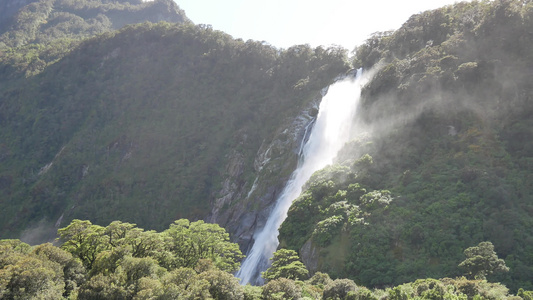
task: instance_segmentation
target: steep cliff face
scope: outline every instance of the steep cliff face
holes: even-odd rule
[[[211,212],[208,221],[223,225],[232,235],[232,239],[240,245],[242,250],[246,252],[250,246],[254,232],[258,229],[264,227],[270,211],[297,164],[302,147],[309,134],[316,117],[320,101],[326,90],[325,89],[306,105],[306,106],[298,115],[282,122],[287,125],[278,128],[276,133],[272,139],[264,139],[253,161],[253,173],[246,178],[242,177],[245,162],[243,155],[237,152],[233,153],[226,168],[226,177],[222,187],[213,203]]]

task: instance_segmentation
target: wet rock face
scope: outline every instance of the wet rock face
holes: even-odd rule
[[[316,117],[318,108],[322,95],[315,99],[292,120],[286,122],[285,128],[280,128],[277,135],[270,141],[264,141],[257,153],[253,165],[255,178],[245,180],[243,175],[246,167],[244,155],[235,151],[231,154],[226,169],[226,177],[223,181],[221,188],[214,198],[212,209],[207,221],[219,224],[227,229],[231,236],[233,241],[238,243],[245,254],[252,244],[254,232],[264,226],[274,204],[297,165],[301,148]]]
[[[227,222],[228,215],[223,212],[223,208],[231,205],[233,200],[240,197],[243,189],[243,184],[239,181],[244,171],[244,155],[234,150],[230,157],[229,161],[226,168],[226,177],[223,182],[221,190],[217,194],[212,206],[211,214],[207,221],[214,223]]]

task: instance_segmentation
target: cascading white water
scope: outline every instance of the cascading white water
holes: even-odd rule
[[[292,174],[290,179],[277,200],[275,206],[271,212],[263,229],[254,233],[254,243],[236,276],[241,279],[241,284],[259,284],[263,282],[260,273],[268,268],[269,261],[279,244],[278,237],[278,229],[287,216],[292,201],[300,195],[302,187],[314,172],[323,168],[332,162],[338,151],[349,139],[353,119],[360,95],[361,88],[364,78],[361,74],[361,70],[358,70],[355,79],[351,76],[335,83],[329,88],[328,92],[322,100],[319,109],[319,113],[309,138],[299,155],[303,155],[297,168]]]

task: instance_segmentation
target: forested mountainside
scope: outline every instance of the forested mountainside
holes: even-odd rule
[[[229,207],[240,207],[240,214],[259,211],[272,202],[276,190],[280,189],[297,160],[297,153],[292,153],[301,138],[299,130],[316,115],[316,105],[321,96],[321,90],[348,69],[345,49],[311,48],[305,45],[282,50],[258,42],[237,40],[208,26],[197,26],[190,23],[174,24],[162,22],[128,26],[118,31],[108,32],[84,41],[37,75],[25,77],[15,76],[10,58],[3,59],[5,80],[0,89],[0,119],[1,155],[0,174],[2,206],[0,224],[2,237],[17,237],[20,231],[41,222],[51,227],[75,218],[91,219],[95,224],[119,219],[134,222],[146,228],[160,229],[173,220],[184,217],[193,219],[220,218]],[[258,176],[265,185],[255,191],[263,200],[250,203],[243,201]],[[239,213],[225,220],[238,227]],[[258,152],[269,150],[256,160]],[[253,230],[252,224],[245,230]]]
[[[460,275],[463,271],[458,266],[463,258],[462,249],[490,240],[511,271],[491,278],[504,283],[512,289],[532,287],[533,269],[533,203],[532,193],[533,126],[533,86],[531,82],[533,34],[533,3],[526,1],[475,1],[470,3],[460,3],[412,16],[401,28],[393,32],[377,34],[357,49],[354,65],[369,69],[374,67],[379,70],[363,91],[361,105],[357,118],[359,131],[354,133],[354,140],[341,151],[336,164],[316,173],[307,184],[307,189],[293,204],[281,229],[281,246],[300,251],[304,262],[314,270],[327,271],[331,276],[347,277],[367,286],[387,286],[425,277],[437,278]]]
[[[518,288],[533,289],[532,120],[532,86],[533,2],[506,0],[460,3],[413,16],[397,31],[378,33],[357,49],[350,63],[345,49],[300,45],[281,50],[262,42],[238,40],[209,26],[194,25],[172,1],[119,1],[13,0],[0,3],[0,215],[0,238],[20,238],[32,244],[54,239],[56,230],[74,219],[88,219],[94,222],[73,221],[71,230],[80,225],[81,245],[69,248],[68,240],[77,234],[63,236],[63,250],[47,245],[32,247],[18,241],[0,242],[0,291],[15,299],[19,292],[45,292],[31,283],[44,282],[52,295],[88,298],[116,293],[115,297],[178,297],[177,290],[191,297],[274,299],[289,297],[368,299],[496,299],[511,298],[505,286],[481,280],[459,267],[470,247],[490,244],[510,269],[505,273],[485,274],[490,281],[500,281],[521,298],[531,300],[531,292],[519,292]],[[292,264],[296,250],[313,277],[273,276],[264,287],[240,287],[223,266],[193,259],[193,264],[184,264],[190,257],[178,245],[191,226],[205,226],[178,218],[216,222],[227,229],[232,240],[246,250],[255,229],[262,227],[272,204],[296,166],[305,126],[313,122],[326,87],[351,68],[361,68],[375,76],[364,88],[352,140],[340,152],[334,165],[314,173],[280,229],[280,243],[291,267],[302,273],[301,264]],[[170,22],[121,25],[155,20],[170,11]],[[86,254],[101,264],[99,270],[83,259]],[[36,282],[31,274],[49,276]],[[208,258],[216,264],[220,258],[213,254]],[[161,249],[174,254],[157,256]],[[19,281],[21,274],[29,274],[26,281]],[[359,285],[384,289],[371,291]],[[228,293],[215,295],[220,287]],[[451,278],[468,273],[469,278]],[[431,277],[442,280],[414,280]]]
[[[147,1],[137,0],[32,0],[5,0],[0,5],[0,22],[1,44],[16,47],[32,43],[39,43],[48,42],[59,38],[88,37],[107,31],[120,29],[123,25],[145,22],[145,21],[154,22],[164,21],[180,23],[189,21],[185,14],[174,1],[166,0]]]
[[[165,21],[175,23],[191,22],[173,0],[158,0],[152,1],[130,0],[5,0],[0,3],[0,79],[5,80],[13,76],[22,74],[27,76],[39,73],[48,65],[59,60],[71,50],[78,46],[82,39],[119,29],[128,24]]]

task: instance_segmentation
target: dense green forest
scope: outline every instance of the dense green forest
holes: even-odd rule
[[[33,0],[13,13],[0,16],[0,79],[5,80],[18,75],[30,76],[40,73],[49,65],[59,60],[78,46],[82,40],[100,34],[116,30],[128,24],[165,21],[175,23],[191,23],[184,13],[173,0],[161,0],[146,2],[139,0],[102,1],[98,0]],[[19,4],[11,0],[7,0],[0,8],[8,12]]]
[[[317,272],[311,277],[295,251],[282,249],[276,251],[271,267],[262,275],[269,281],[263,286],[242,286],[231,273],[237,269],[243,256],[238,245],[229,241],[229,234],[218,225],[181,219],[174,222],[163,232],[146,231],[130,223],[115,221],[104,227],[80,220],[74,220],[67,226],[58,230],[60,247],[48,243],[32,246],[17,240],[0,240],[0,298],[5,299],[194,299],[268,300],[281,299],[342,299],[379,300],[426,299],[488,300],[505,299],[533,299],[533,292],[520,289],[515,297],[504,285],[489,282],[484,279],[468,279],[464,277],[436,279],[423,279],[384,289],[370,289],[356,284],[350,279],[331,279],[328,274]],[[496,264],[501,263],[488,242],[466,250],[465,264],[470,264],[477,274],[497,269]]]
[[[17,237],[21,230],[42,222],[52,229],[57,220],[91,219],[97,222],[108,222],[118,219],[133,221],[145,227],[160,229],[173,220],[184,217],[195,219],[205,218],[210,212],[213,199],[221,188],[233,157],[241,158],[243,167],[237,170],[237,184],[248,189],[253,182],[254,159],[262,143],[284,129],[312,101],[320,97],[320,90],[348,68],[345,49],[302,46],[281,50],[258,42],[237,40],[208,26],[162,22],[131,25],[117,31],[111,31],[83,41],[62,58],[34,76],[14,76],[27,73],[6,66],[2,76],[9,79],[0,86],[0,122],[1,152],[0,177],[2,204],[0,219],[1,234],[6,237]],[[10,54],[0,58],[8,66],[13,67]],[[293,164],[288,159],[286,169]]]
[[[422,299],[533,299],[533,274],[533,85],[531,81],[533,37],[533,1],[505,0],[463,2],[414,15],[398,30],[375,34],[349,56],[346,48],[297,45],[283,50],[263,42],[238,40],[207,25],[195,25],[173,1],[107,0],[29,0],[17,11],[0,11],[0,238],[10,238],[0,241],[0,299]],[[280,247],[270,268],[262,276],[268,281],[263,287],[241,286],[231,273],[237,269],[256,228],[260,228],[268,209],[296,166],[303,126],[312,122],[326,87],[352,68],[362,68],[373,76],[363,90],[351,140],[339,153],[334,164],[315,173],[294,202],[280,230]],[[48,243],[58,236],[58,247]]]
[[[379,33],[357,48],[354,64],[368,69],[377,68],[375,76],[363,90],[361,106],[357,119],[359,130],[338,156],[336,164],[314,174],[303,193],[293,204],[281,229],[282,245],[301,252],[304,261],[315,261],[314,270],[327,272],[336,277],[348,277],[363,285],[380,287],[399,284],[423,277],[459,276],[462,271],[458,266],[462,258],[462,250],[489,239],[509,268],[510,272],[491,276],[516,291],[520,287],[533,289],[533,205],[532,190],[533,128],[531,124],[533,88],[531,83],[533,2],[525,1],[475,1],[470,3],[461,3],[412,16],[401,28],[393,32]]]

